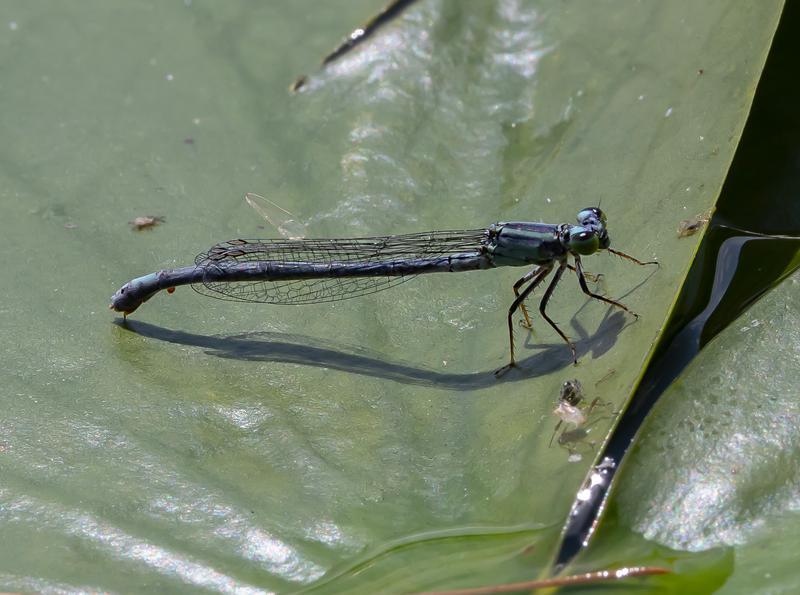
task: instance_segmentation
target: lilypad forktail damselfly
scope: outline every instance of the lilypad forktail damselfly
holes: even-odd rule
[[[482,229],[427,232],[401,235],[344,239],[235,239],[215,245],[197,256],[194,265],[152,273],[129,281],[112,296],[110,308],[127,316],[161,290],[189,284],[199,293],[219,299],[274,304],[309,304],[336,301],[369,294],[395,286],[423,273],[474,271],[506,266],[530,266],[534,267],[513,285],[514,299],[507,313],[510,354],[509,364],[496,373],[501,373],[516,365],[513,316],[519,308],[529,323],[530,319],[524,301],[555,270],[539,304],[540,314],[570,348],[573,361],[577,363],[576,347],[545,311],[548,303],[566,268],[575,271],[580,288],[586,295],[638,316],[621,303],[592,292],[587,284],[581,258],[604,250],[640,265],[659,264],[654,261],[644,262],[611,248],[606,226],[606,216],[599,208],[591,207],[579,211],[576,225],[527,222],[499,222]]]

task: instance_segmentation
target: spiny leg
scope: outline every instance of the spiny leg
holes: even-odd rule
[[[660,266],[659,261],[648,261],[644,262],[637,259],[625,253],[609,248],[606,249],[613,254],[622,257],[642,266],[651,265],[655,264],[656,266]]]
[[[532,279],[530,283],[513,302],[509,309],[507,318],[509,334],[510,356],[509,364],[500,369],[495,372],[495,376],[499,377],[512,368],[516,366],[514,350],[514,340],[513,333],[514,329],[513,320],[514,313],[530,294],[546,277],[552,269],[552,265],[544,265],[532,271]]]
[[[521,278],[514,284],[513,289],[516,298],[520,297],[519,288],[529,281],[536,275],[540,268],[537,267],[529,272]],[[532,323],[524,303],[520,303],[520,308],[524,317],[524,322],[523,326],[528,329],[532,329]]]
[[[605,276],[601,273],[595,274],[584,271],[583,273],[585,277],[594,283],[597,283]],[[568,264],[567,266],[571,271],[576,272],[576,270],[574,266]]]
[[[556,324],[546,313],[546,308],[547,304],[563,274],[564,270],[568,267],[566,261],[560,262],[560,264],[550,284],[544,294],[540,303],[539,310],[542,316],[554,329],[568,345],[572,353],[573,361],[577,366],[577,354],[575,345],[570,340],[561,330]]]
[[[575,255],[575,265],[580,287],[585,294],[593,298],[604,302],[614,306],[618,307],[631,314],[638,319],[640,316],[621,303],[592,292],[589,289],[585,279],[580,258],[579,256]]]

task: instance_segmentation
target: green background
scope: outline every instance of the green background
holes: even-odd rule
[[[688,268],[699,237],[677,238],[678,221],[712,208],[734,153],[782,3],[496,2],[422,1],[349,56],[319,73],[313,65],[348,31],[382,6],[378,1],[94,2],[74,3],[6,1],[0,8],[0,199],[3,209],[0,231],[6,250],[0,295],[2,434],[0,438],[0,581],[6,590],[293,591],[309,585],[330,591],[414,590],[533,578],[543,571],[592,456],[570,464],[565,450],[548,445],[557,419],[551,413],[562,381],[576,376],[594,397],[623,407]],[[659,258],[656,274],[605,254],[585,259],[588,270],[605,274],[602,289],[643,315],[638,323],[582,296],[573,277],[563,280],[548,311],[578,344],[580,365],[573,368],[567,347],[537,318],[534,333],[516,332],[522,368],[497,381],[491,373],[508,360],[505,315],[519,270],[427,276],[386,293],[357,300],[299,308],[225,303],[202,298],[186,288],[150,300],[124,328],[107,309],[108,297],[131,277],[186,264],[216,241],[273,234],[241,198],[246,191],[261,193],[299,215],[312,236],[355,236],[480,227],[499,220],[571,222],[579,209],[600,203],[607,213],[613,246],[643,259]],[[163,225],[136,233],[128,222],[141,215],[164,216]],[[286,88],[301,71],[311,73],[305,91],[293,96]],[[611,418],[593,425],[590,448],[602,440]]]

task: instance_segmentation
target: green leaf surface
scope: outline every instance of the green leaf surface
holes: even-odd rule
[[[235,1],[34,3],[8,0],[0,8],[0,79],[3,143],[0,153],[0,235],[7,247],[0,305],[3,418],[0,501],[0,586],[7,590],[291,591],[309,586],[331,591],[444,587],[455,581],[532,578],[543,571],[563,520],[612,415],[594,424],[580,464],[567,463],[568,451],[549,444],[557,419],[551,414],[562,381],[577,376],[592,397],[622,408],[689,265],[698,238],[677,238],[678,222],[712,207],[736,146],[782,3],[687,2],[421,1],[357,51],[312,76],[304,92],[293,96],[285,89],[345,32],[381,7],[381,0],[249,2]],[[247,190],[264,195],[304,218],[311,236],[352,236],[482,227],[499,220],[571,222],[579,209],[603,202],[614,248],[663,263],[656,273],[604,254],[585,259],[588,270],[605,275],[601,289],[643,315],[638,323],[585,298],[572,277],[563,280],[547,311],[577,343],[581,365],[573,367],[565,344],[537,317],[535,334],[517,330],[521,367],[497,382],[492,372],[508,361],[505,315],[520,269],[422,277],[395,290],[356,300],[296,308],[216,302],[185,290],[153,298],[122,328],[106,308],[110,294],[131,277],[192,262],[195,254],[226,238],[270,236],[242,198]],[[138,233],[127,223],[142,214],[165,217],[163,224]]]
[[[800,316],[800,275],[794,274],[712,341],[662,398],[621,475],[615,498],[621,522],[649,539],[676,549],[698,551],[721,546],[732,546],[736,556],[735,570],[724,592],[793,592],[800,586],[789,542],[796,542],[799,481],[798,452],[800,448],[800,405],[797,399],[799,360],[796,347]]]

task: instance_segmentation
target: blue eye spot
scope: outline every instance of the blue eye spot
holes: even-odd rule
[[[598,207],[589,207],[580,211],[577,216],[578,223],[582,225],[600,224],[604,226],[607,222],[606,216]]]

